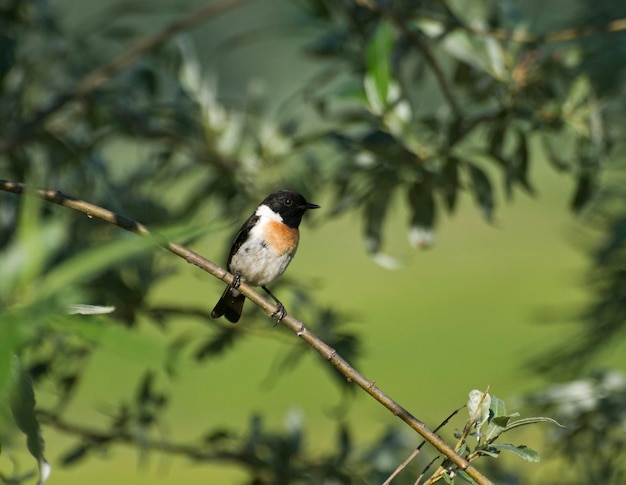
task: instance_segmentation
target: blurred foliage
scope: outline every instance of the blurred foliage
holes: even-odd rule
[[[540,42],[540,36],[523,36],[524,42],[515,42],[515,35],[525,25],[515,2],[398,2],[319,1],[307,2],[313,19],[327,27],[310,48],[311,52],[335,67],[326,80],[327,88],[310,94],[322,118],[337,128],[331,134],[346,156],[339,161],[334,175],[338,211],[353,209],[363,210],[368,247],[373,253],[381,250],[382,228],[390,198],[396,194],[407,197],[411,215],[409,223],[412,244],[427,245],[439,211],[454,211],[459,190],[470,190],[487,221],[492,219],[496,201],[494,177],[499,176],[507,197],[519,189],[532,193],[531,166],[539,160],[548,160],[556,169],[570,172],[578,182],[570,204],[576,212],[584,207],[594,191],[601,162],[611,153],[616,138],[623,136],[622,130],[611,129],[610,117],[617,115],[601,101],[615,96],[616,86],[595,86],[585,68],[587,41],[564,43]],[[623,80],[624,70],[612,64],[612,76]],[[613,35],[621,40],[626,38],[622,33]]]
[[[626,377],[619,371],[597,371],[588,377],[554,385],[527,397],[527,404],[539,409],[557,418],[564,426],[553,431],[549,438],[552,445],[552,453],[565,457],[566,476],[570,477],[567,482],[573,485],[595,483],[612,484],[616,485],[624,483],[626,479],[626,465],[623,458],[626,451],[626,437],[624,431],[626,424]],[[546,483],[564,483],[561,481],[553,482],[546,479]]]
[[[567,466],[575,471],[569,483],[582,485],[588,483],[622,484],[626,479],[624,456],[626,452],[626,413],[626,378],[620,370],[598,369],[597,361],[602,351],[623,340],[626,330],[626,194],[624,190],[624,167],[622,162],[613,170],[586,214],[590,265],[587,281],[591,298],[589,303],[575,314],[570,310],[566,316],[568,322],[579,327],[575,339],[568,340],[536,358],[534,364],[536,369],[558,383],[525,398],[528,405],[557,419],[566,426],[548,437],[554,451],[567,459]]]
[[[590,265],[587,275],[586,282],[591,298],[590,303],[584,308],[571,311],[566,315],[567,321],[579,328],[576,339],[556,347],[536,360],[537,369],[553,377],[570,378],[581,375],[596,359],[602,350],[624,338],[626,331],[626,230],[626,200],[624,163],[607,172],[607,180],[584,217],[586,223],[585,244],[589,255]]]
[[[439,213],[455,211],[461,191],[469,192],[487,221],[493,220],[500,189],[510,198],[519,190],[533,194],[532,167],[544,160],[576,180],[570,207],[580,213],[596,194],[605,161],[623,157],[625,152],[624,31],[606,32],[611,21],[626,17],[625,5],[613,0],[568,2],[572,9],[534,18],[545,2],[435,0],[405,1],[299,0],[295,5],[309,41],[306,51],[316,69],[309,80],[295,90],[302,109],[276,111],[252,92],[233,102],[220,95],[220,75],[204,68],[191,38],[183,34],[170,38],[126,68],[108,72],[105,84],[79,95],[76,88],[86,76],[141,38],[144,19],[157,7],[145,2],[122,2],[70,29],[52,3],[32,0],[0,1],[0,177],[59,189],[154,227],[206,224],[206,207],[220,220],[241,222],[241,215],[277,186],[289,186],[306,194],[333,194],[333,213],[361,213],[366,248],[380,264],[392,264],[383,254],[385,224],[393,199],[403,200],[410,214],[406,229],[415,247],[431,245]],[[209,320],[205,308],[153,307],[147,303],[151,289],[177,270],[163,263],[153,251],[120,235],[118,229],[24,198],[6,194],[0,198],[0,392],[3,399],[11,390],[14,355],[29,372],[36,387],[45,381],[59,392],[56,403],[40,411],[42,421],[77,435],[80,442],[64,456],[67,465],[118,440],[141,446],[170,400],[155,388],[155,371],[145,371],[135,397],[120,406],[107,431],[82,430],[67,422],[63,412],[76,396],[84,365],[95,347],[124,343],[132,353],[151,345],[137,335],[138,318],[144,318],[167,338],[169,323],[187,315],[208,326],[206,341],[173,340],[161,348],[159,373],[174,375],[177,355],[187,353],[203,362],[237,347],[247,330]],[[203,445],[222,460],[236,459],[250,471],[251,483],[280,483],[272,480],[335,480],[344,484],[379,480],[377,460],[393,455],[391,470],[399,461],[399,435],[391,432],[351,463],[349,429],[340,426],[335,451],[326,459],[301,458],[302,433],[296,425],[283,436],[265,432],[260,418],[252,418],[248,435],[232,446],[230,430],[212,433]],[[590,330],[599,320],[604,331],[589,330],[583,345],[558,355],[559,362],[574,362],[581,352],[595,352],[623,330],[623,217],[599,211],[608,239],[594,257],[597,300],[585,318]],[[317,304],[311,294],[293,283],[293,313],[302,313],[318,324],[309,326],[350,362],[362,354],[358,336],[344,329],[342,315]],[[110,315],[68,315],[67,308],[74,303],[105,304],[116,308]],[[279,367],[289,370],[303,355],[299,346],[285,355]],[[575,28],[567,40],[551,40],[550,31]],[[0,437],[7,442],[13,433],[1,425]],[[263,330],[252,318],[245,329]],[[0,477],[14,483],[29,477]],[[219,454],[228,441],[228,454]],[[2,424],[13,420],[2,414]]]

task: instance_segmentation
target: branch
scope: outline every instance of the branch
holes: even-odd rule
[[[280,321],[336,368],[350,382],[354,382],[396,416],[416,431],[451,462],[460,469],[464,471],[480,485],[492,483],[457,453],[421,421],[416,418],[355,369],[332,348],[307,329],[303,322],[288,314]],[[76,210],[92,218],[97,218],[139,235],[151,238],[157,243],[171,252],[219,279],[229,284],[234,280],[233,275],[207,259],[179,244],[166,241],[149,231],[144,225],[96,205],[65,195],[58,190],[38,189],[28,189],[27,193],[35,195],[47,201]],[[268,316],[274,315],[277,309],[275,305],[264,298],[246,283],[242,282],[238,290],[256,305],[263,309]],[[22,195],[27,189],[24,184],[0,179],[0,190]]]
[[[422,441],[413,451],[394,471],[387,479],[382,485],[389,485],[394,478],[420,453],[426,441]],[[466,406],[461,407],[456,409],[446,418],[433,430],[435,433],[448,423],[459,411]],[[423,476],[426,470],[419,476]],[[414,483],[419,483],[419,478],[418,480]]]
[[[8,152],[33,136],[36,128],[71,101],[85,97],[103,85],[112,77],[133,63],[146,53],[155,48],[171,37],[183,31],[191,28],[203,22],[243,3],[248,0],[219,0],[204,5],[184,15],[171,23],[161,30],[140,38],[128,48],[106,63],[95,69],[85,76],[69,91],[56,97],[50,104],[37,112],[28,120],[24,122],[13,132],[0,141],[0,154]]]

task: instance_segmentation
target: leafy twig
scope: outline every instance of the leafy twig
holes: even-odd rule
[[[420,452],[422,448],[426,441],[422,441],[413,451],[394,471],[387,479],[383,484],[384,485],[390,484],[392,479],[404,469]],[[437,426],[432,432],[437,432],[451,420],[464,406],[456,409]],[[418,477],[417,483],[419,483],[420,478]],[[419,476],[421,477],[425,472],[425,471]]]

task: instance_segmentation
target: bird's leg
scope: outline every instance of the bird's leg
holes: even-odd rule
[[[277,317],[277,321],[280,322],[287,314],[287,313],[283,305],[277,298],[266,286],[262,286],[262,289],[270,295],[275,302],[277,307],[275,311],[271,316],[274,317],[278,316]]]
[[[241,278],[239,274],[238,273],[234,273],[234,277],[232,282],[230,285],[233,289],[237,289],[240,285],[241,281]]]

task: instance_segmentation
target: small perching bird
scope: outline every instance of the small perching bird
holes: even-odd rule
[[[240,318],[245,298],[237,289],[241,280],[252,286],[260,286],[273,298],[277,306],[276,316],[281,320],[286,314],[284,307],[266,286],[282,275],[295,254],[299,241],[299,226],[306,210],[319,208],[317,204],[308,203],[302,195],[290,190],[280,190],[267,196],[243,225],[236,237],[231,249],[227,265],[228,269],[236,279],[227,287],[211,313],[211,318],[224,317],[235,324]]]

